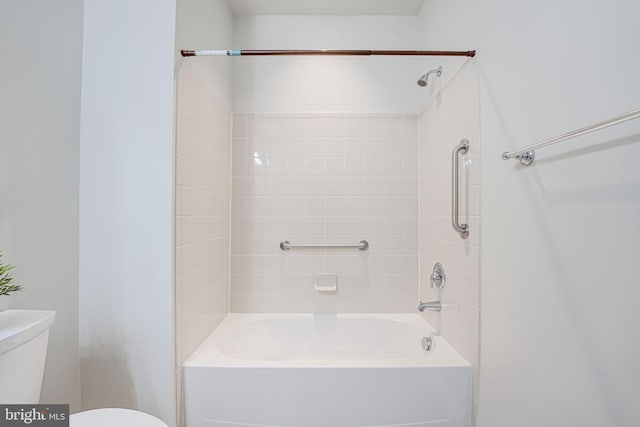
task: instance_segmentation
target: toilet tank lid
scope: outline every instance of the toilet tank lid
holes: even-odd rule
[[[159,419],[149,414],[134,410],[118,408],[101,408],[72,414],[70,417],[70,427],[168,427],[166,424]]]
[[[49,329],[53,323],[55,316],[55,311],[33,310],[21,310],[11,309],[0,312],[0,355],[30,340],[36,336]]]

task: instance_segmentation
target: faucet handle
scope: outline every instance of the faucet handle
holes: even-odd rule
[[[433,288],[435,284],[438,289],[442,289],[445,285],[446,281],[446,274],[443,265],[439,262],[434,264],[433,270],[430,277],[430,287]]]

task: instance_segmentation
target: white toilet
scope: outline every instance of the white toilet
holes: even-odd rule
[[[116,408],[105,408],[101,409],[90,410],[70,415],[70,427],[112,427],[116,426],[121,427],[168,427],[166,424],[157,418],[142,412],[128,409]]]
[[[49,330],[54,321],[55,311],[23,310],[5,310],[0,313],[0,379],[0,404],[39,404],[45,364]],[[117,408],[106,408],[86,411],[70,415],[70,426],[77,427],[168,427],[164,422],[148,414],[134,410]]]
[[[4,404],[35,404],[39,402],[45,363],[49,331],[55,317],[55,311],[23,310],[10,310],[0,311],[0,379],[0,402]]]

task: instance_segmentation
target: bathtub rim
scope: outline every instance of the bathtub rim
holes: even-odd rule
[[[244,323],[258,321],[263,319],[302,318],[311,318],[318,314],[306,313],[229,313],[222,321],[183,364],[183,368],[332,368],[414,368],[419,367],[424,368],[471,367],[470,363],[465,359],[419,314],[409,313],[338,313],[337,318],[381,319],[408,324],[424,330],[426,336],[432,336],[436,347],[432,353],[424,353],[424,357],[416,357],[403,359],[389,358],[382,359],[314,360],[285,360],[279,361],[231,357],[220,351],[216,345],[216,341],[224,328],[236,327]]]

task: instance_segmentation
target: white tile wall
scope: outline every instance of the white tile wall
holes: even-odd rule
[[[242,114],[233,114],[231,275],[231,311],[238,312],[393,312],[414,311],[417,299],[418,241],[418,119],[416,115],[390,114]],[[371,244],[368,252],[323,250],[282,252],[279,247],[280,240],[288,240],[294,243],[354,243],[364,239]],[[321,295],[313,289],[313,274],[326,272],[338,274],[338,293]]]
[[[230,154],[231,114],[216,101],[216,97],[193,64],[185,63],[180,72],[178,100],[176,172],[176,363],[178,372],[186,359],[213,330],[228,312],[229,258]]]
[[[474,407],[477,407],[479,336],[479,275],[480,223],[479,197],[480,193],[479,164],[480,153],[478,95],[474,62],[468,62],[442,91],[438,97],[420,116],[420,162],[421,166],[420,233],[421,300],[442,300],[443,311],[424,313],[427,319],[473,365]],[[460,162],[460,221],[469,224],[470,230],[468,239],[463,239],[451,227],[451,152],[463,137],[470,141],[470,149]],[[434,263],[439,261],[445,265],[447,276],[446,286],[441,290],[430,288],[428,278]]]

